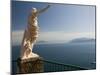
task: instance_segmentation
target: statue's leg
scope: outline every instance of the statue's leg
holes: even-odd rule
[[[31,40],[32,49],[35,49],[33,48],[37,40],[37,37],[32,37]]]
[[[27,49],[26,52],[26,57],[30,57],[29,56],[31,52],[31,49]]]

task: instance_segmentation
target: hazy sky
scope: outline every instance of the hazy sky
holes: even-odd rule
[[[64,42],[64,41],[66,42],[74,38],[85,37],[90,38],[94,38],[95,34],[95,6],[86,6],[63,4],[52,4],[50,8],[45,12],[39,15],[38,18],[38,20],[40,29],[39,33],[40,32],[39,40],[41,40],[53,42],[62,42],[60,41]],[[38,9],[39,9],[43,8],[47,6],[47,3],[28,2],[14,1],[12,3],[12,38],[14,43],[21,41],[21,40],[23,36],[23,32],[27,24],[27,19],[30,12],[33,6],[34,7]]]

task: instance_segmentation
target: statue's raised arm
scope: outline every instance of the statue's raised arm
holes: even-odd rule
[[[38,12],[39,14],[46,11],[49,7],[50,9],[50,5],[48,5],[48,6],[40,10],[38,10]]]

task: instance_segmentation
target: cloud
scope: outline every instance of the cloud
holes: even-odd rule
[[[42,43],[47,43],[45,42],[50,43],[62,43],[67,42],[73,39],[82,37],[95,38],[95,33],[93,32],[66,32],[57,31],[53,32],[41,32],[40,31],[39,36],[37,41],[39,42],[40,41],[47,41]],[[17,45],[21,44],[21,43],[23,36],[24,30],[19,30],[21,31],[13,31],[12,34],[12,45]]]
[[[22,39],[23,37],[24,31],[20,30],[22,31],[13,31],[11,35],[12,41],[12,45],[17,45],[21,44]]]

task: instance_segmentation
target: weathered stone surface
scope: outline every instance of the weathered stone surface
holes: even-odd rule
[[[39,73],[43,72],[44,68],[43,62],[41,57],[37,58],[23,59],[25,60],[18,59],[18,73]]]

